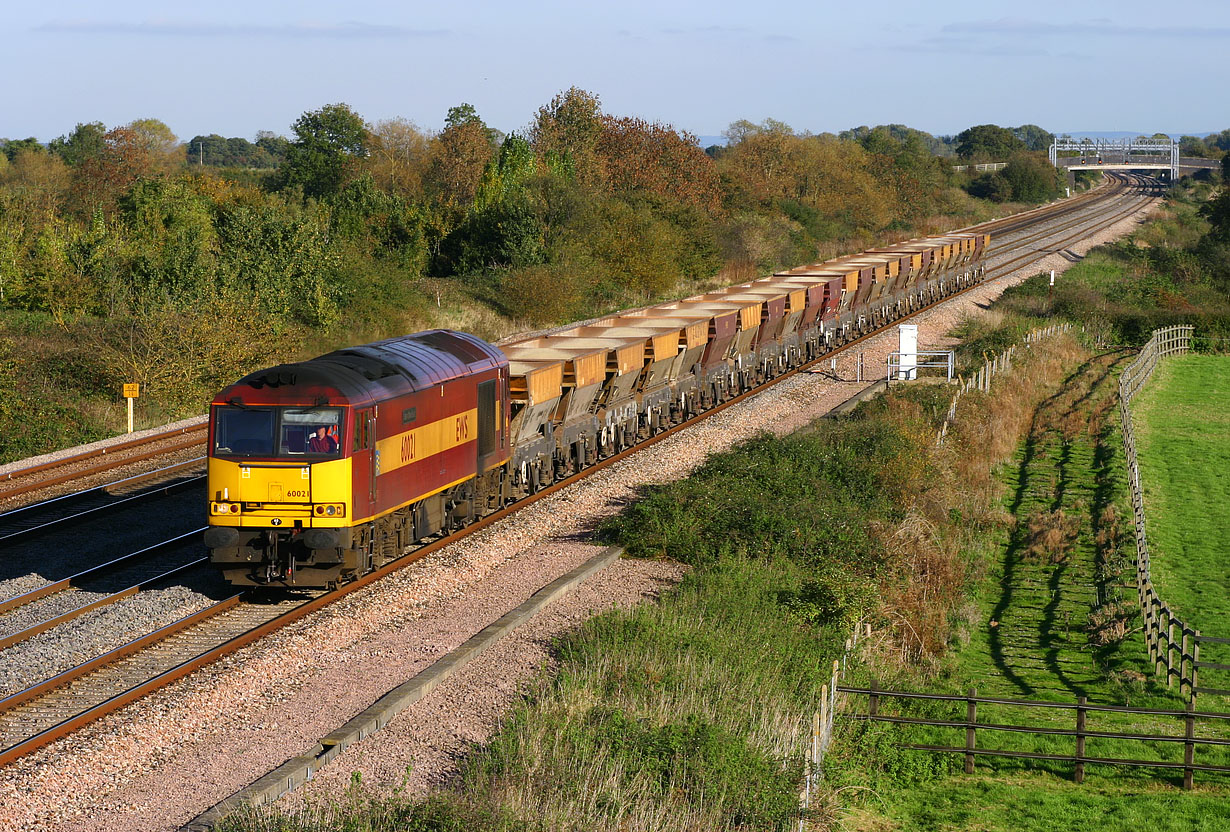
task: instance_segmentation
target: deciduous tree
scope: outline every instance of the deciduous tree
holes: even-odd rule
[[[285,185],[302,187],[305,196],[320,198],[336,193],[357,170],[360,162],[367,154],[368,133],[362,118],[343,102],[304,113],[292,126],[295,138],[287,148],[286,160],[282,167],[282,179]]]
[[[1035,124],[1026,124],[1012,129],[1012,133],[1024,143],[1026,149],[1032,151],[1047,151],[1054,140],[1054,134]]]
[[[0,149],[10,162],[17,154],[26,150],[32,150],[41,152],[47,150],[35,137],[29,137],[21,140],[4,139],[0,139]]]
[[[143,146],[149,159],[152,173],[168,174],[182,167],[183,161],[182,147],[177,136],[163,121],[153,118],[136,119],[126,127]]]
[[[434,189],[443,201],[459,205],[468,205],[473,202],[485,169],[495,156],[485,125],[480,121],[463,121],[449,126],[436,137],[432,144],[431,178]]]
[[[599,189],[604,185],[604,172],[596,150],[603,131],[601,104],[597,95],[574,87],[555,96],[550,103],[539,108],[530,131],[529,139],[536,153],[549,164],[561,164],[575,176],[578,182],[587,187]]]
[[[721,201],[720,183],[714,162],[698,147],[694,136],[678,133],[670,126],[634,118],[617,118],[605,115],[602,119],[602,130],[596,149],[603,162],[604,178],[613,192],[628,195],[651,194],[710,212],[719,212]]]
[[[404,197],[417,196],[421,193],[423,181],[431,161],[431,146],[426,135],[411,121],[399,118],[379,122],[369,127],[369,152],[366,162],[366,168],[371,174],[376,185],[390,192]]]
[[[140,178],[150,176],[155,170],[154,161],[151,157],[148,143],[142,136],[127,128],[115,128],[105,134],[103,151],[99,155],[85,159],[77,171],[73,185],[73,196],[78,209],[88,215],[98,208],[108,212],[114,208],[115,200],[124,193]]]
[[[1002,160],[1016,151],[1025,149],[1025,143],[1009,129],[990,124],[971,127],[957,135],[957,155],[964,159],[970,159],[976,156],[994,160]]]
[[[71,167],[79,167],[85,160],[98,157],[104,151],[106,142],[105,138],[107,130],[103,122],[77,123],[73,131],[66,136],[62,136],[50,142],[49,149],[60,156]]]
[[[4,171],[0,172],[0,184],[13,198],[16,204],[32,219],[45,220],[57,213],[62,206],[70,185],[69,170],[59,156],[42,151],[27,148],[17,153]]]

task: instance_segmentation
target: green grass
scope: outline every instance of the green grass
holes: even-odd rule
[[[1230,357],[1190,355],[1165,358],[1133,404],[1154,582],[1162,598],[1176,614],[1207,635],[1230,637],[1230,524],[1225,519],[1230,500]],[[1203,645],[1201,660],[1230,664],[1230,652],[1224,645]],[[1206,670],[1201,681],[1207,686],[1230,689],[1230,675]]]
[[[1156,832],[1219,832],[1230,826],[1230,804],[1223,790],[1183,793],[1163,785],[1131,786],[1087,782],[1083,786],[1041,774],[952,778],[919,786],[904,794],[905,800],[894,800],[892,821],[870,812],[856,811],[844,820],[849,830],[924,830],[928,832],[988,832],[995,829],[1016,832],[1084,832],[1088,830],[1152,830]]]
[[[1089,615],[1101,605],[1132,597],[1124,586],[1132,577],[1124,559],[1128,545],[1124,496],[1126,482],[1112,406],[1118,369],[1128,362],[1123,355],[1091,360],[1068,379],[1064,387],[1035,411],[1032,427],[1016,458],[1001,471],[1007,491],[1004,508],[1016,519],[978,595],[979,618],[970,626],[968,646],[958,652],[955,678],[975,680],[987,695],[1069,702],[1082,695],[1109,704],[1141,704],[1140,691],[1112,683],[1146,671],[1142,639],[1136,637],[1111,650],[1091,642]],[[1058,511],[1070,526],[1060,542],[1049,548],[1031,538],[1030,519],[1047,528],[1058,525]],[[1120,520],[1113,545],[1101,547],[1110,565],[1101,565],[1098,532]],[[1179,705],[1177,698],[1156,699],[1157,691],[1149,691],[1148,704],[1159,708]]]

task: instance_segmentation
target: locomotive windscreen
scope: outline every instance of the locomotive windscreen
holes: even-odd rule
[[[338,408],[271,408],[222,406],[214,408],[215,430],[214,452],[220,455],[255,457],[334,457],[339,455],[342,447],[342,410]]]

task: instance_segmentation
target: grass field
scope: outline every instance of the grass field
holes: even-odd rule
[[[1184,793],[1164,785],[1130,785],[1088,782],[1079,786],[1056,776],[1019,774],[1002,776],[954,777],[917,787],[894,797],[892,821],[870,812],[854,811],[843,821],[845,829],[878,832],[913,830],[932,832],[989,832],[994,829],[1015,832],[1076,832],[1122,830],[1148,830],[1152,832],[1219,832],[1230,826],[1230,810],[1224,790]]]
[[[1230,357],[1191,355],[1164,359],[1135,401],[1134,412],[1154,581],[1163,600],[1179,615],[1207,635],[1230,637],[1230,462]],[[1202,646],[1202,660],[1230,663],[1230,649]],[[1230,674],[1206,672],[1201,682],[1209,686],[1230,689]]]

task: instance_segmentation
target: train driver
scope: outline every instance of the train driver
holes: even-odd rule
[[[328,426],[320,426],[316,430],[314,435],[309,438],[308,443],[308,451],[312,453],[327,453],[331,454],[336,453],[338,446],[336,439],[328,434]]]

